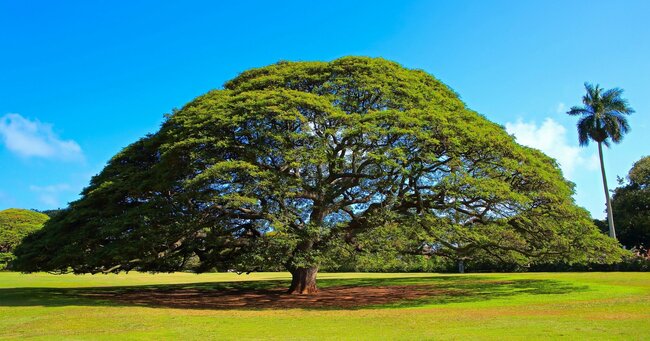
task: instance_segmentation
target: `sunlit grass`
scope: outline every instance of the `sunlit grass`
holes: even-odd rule
[[[253,289],[286,287],[290,276],[285,273],[257,273],[246,275],[223,273],[197,275],[185,273],[163,274],[77,275],[0,273],[0,338],[9,339],[245,339],[456,339],[464,338],[497,339],[543,338],[600,339],[644,339],[650,332],[650,273],[551,273],[442,275],[436,274],[373,274],[353,273],[319,274],[319,287],[345,286],[429,285],[441,289],[442,293],[418,300],[351,309],[237,309],[233,310],[195,309],[180,309],[152,306],[139,306],[87,297],[88,292],[106,291],[116,293],[144,288],[155,290],[170,290],[176,288],[197,288],[203,290],[216,290],[241,287]]]

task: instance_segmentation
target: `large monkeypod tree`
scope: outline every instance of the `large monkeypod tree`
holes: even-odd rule
[[[572,185],[564,179],[555,162],[538,151],[520,146],[502,128],[465,107],[456,94],[438,80],[423,71],[407,69],[383,59],[348,57],[329,62],[285,62],[244,72],[221,89],[204,94],[167,117],[159,132],[131,145],[114,157],[68,209],[48,222],[43,230],[28,237],[17,251],[16,266],[25,271],[47,270],[64,272],[171,271],[190,266],[194,271],[221,270],[254,271],[268,264],[280,264],[292,274],[291,293],[315,293],[318,267],[335,259],[344,245],[362,253],[390,249],[402,252],[445,256],[460,261],[481,255],[525,263],[541,260],[612,262],[622,254],[616,243],[598,233],[586,212],[572,202]]]

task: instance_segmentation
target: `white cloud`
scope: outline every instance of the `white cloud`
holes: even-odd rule
[[[538,149],[557,160],[564,174],[568,179],[574,176],[576,169],[596,170],[599,166],[599,160],[595,154],[586,155],[586,150],[579,147],[577,143],[569,143],[567,137],[567,129],[563,126],[551,118],[546,118],[544,122],[539,126],[534,122],[527,123],[519,120],[515,123],[506,123],[506,131],[516,137],[518,143]]]
[[[71,186],[67,184],[57,184],[53,185],[41,186],[32,185],[28,188],[32,191],[38,193],[38,197],[41,203],[45,205],[49,208],[57,208],[61,207],[61,203],[59,199],[59,195],[64,192],[69,192],[73,190]]]
[[[556,113],[561,114],[565,114],[568,110],[567,106],[563,102],[559,102],[556,108]]]
[[[54,132],[51,124],[43,123],[38,120],[30,120],[18,114],[7,114],[0,118],[0,136],[7,149],[23,157],[39,157],[51,159],[68,160],[83,160],[83,154],[80,146],[74,140],[62,140]]]

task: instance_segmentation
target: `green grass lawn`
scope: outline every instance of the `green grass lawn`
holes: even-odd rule
[[[118,296],[122,293],[147,290],[163,294],[180,289],[190,289],[205,293],[236,288],[263,290],[287,285],[288,273],[259,273],[248,275],[224,273],[198,275],[182,273],[167,274],[73,275],[25,274],[0,272],[0,339],[7,339],[166,339],[400,339],[537,339],[541,338],[650,340],[650,273],[544,273],[441,275],[437,274],[375,274],[353,273],[319,274],[319,287],[373,287],[425,285],[433,294],[412,300],[352,308],[331,308],[284,309],[243,307],[224,309],[212,309],[200,306],[183,309],[151,304],[139,304],[93,297],[97,293],[108,293]]]

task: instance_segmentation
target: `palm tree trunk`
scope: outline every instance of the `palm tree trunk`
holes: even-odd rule
[[[607,183],[604,165],[602,147],[602,143],[598,141],[598,147],[601,171],[603,181],[603,185],[605,193],[607,207],[607,211],[609,231],[609,236],[616,239],[615,226],[614,226],[612,206]]]

